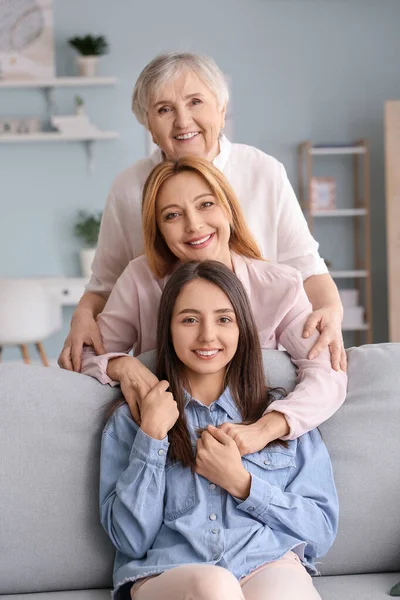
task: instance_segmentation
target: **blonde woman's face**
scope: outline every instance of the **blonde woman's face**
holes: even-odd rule
[[[161,149],[168,159],[175,160],[186,155],[194,155],[212,161],[219,152],[219,134],[224,125],[225,108],[219,108],[216,97],[199,77],[190,71],[183,74],[169,85],[165,86],[158,95],[150,99],[150,105],[148,115],[148,127],[154,141]]]
[[[206,260],[217,260],[232,268],[229,245],[230,233],[230,223],[226,213],[204,179],[196,173],[187,171],[174,176],[167,180],[162,186],[157,196],[156,209],[157,224],[161,234],[172,253],[182,262]]]

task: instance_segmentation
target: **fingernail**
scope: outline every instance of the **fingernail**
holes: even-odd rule
[[[309,337],[310,333],[309,335],[309,331],[305,331],[303,335],[305,337]]]
[[[309,356],[309,359],[312,360],[315,358],[315,354],[313,353],[312,352]]]

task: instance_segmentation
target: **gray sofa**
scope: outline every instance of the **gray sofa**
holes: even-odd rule
[[[22,600],[28,594],[27,600],[99,600],[108,598],[112,579],[113,548],[98,522],[98,470],[100,438],[106,407],[120,392],[82,375],[51,368],[2,364],[0,368],[0,600]],[[348,397],[344,407],[320,429],[332,456],[341,505],[340,530],[334,547],[320,564],[322,575],[314,581],[324,600],[380,600],[388,597],[389,590],[400,578],[400,344],[383,344],[351,349],[349,353],[349,376]],[[270,350],[264,353],[264,360],[271,383],[291,389],[294,383],[294,369],[285,353]]]

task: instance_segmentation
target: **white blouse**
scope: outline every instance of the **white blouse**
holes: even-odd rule
[[[298,269],[304,281],[312,275],[328,273],[327,267],[318,252],[318,245],[311,234],[283,165],[274,158],[251,146],[230,143],[224,135],[220,138],[220,152],[213,162],[226,176],[238,197],[248,225],[260,247],[264,257],[273,263],[282,263]],[[96,254],[92,267],[92,277],[86,288],[87,291],[96,292],[108,297],[116,281],[130,261],[143,253],[143,240],[141,226],[141,206],[143,186],[152,168],[163,160],[161,149],[156,149],[151,156],[137,162],[116,177],[109,194],[103,215]]]

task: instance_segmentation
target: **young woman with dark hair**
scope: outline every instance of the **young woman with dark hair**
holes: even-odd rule
[[[100,497],[102,523],[117,550],[114,569],[114,598],[121,598],[130,593],[132,600],[314,600],[320,599],[309,573],[317,573],[313,562],[328,551],[336,534],[338,513],[337,498],[329,456],[318,431],[314,429],[295,440],[271,444],[259,451],[242,457],[236,444],[224,431],[226,424],[257,421],[271,401],[280,402],[265,383],[258,332],[244,287],[232,271],[220,262],[207,261],[200,263],[188,262],[177,269],[168,280],[161,298],[157,328],[157,375],[159,382],[142,400],[140,428],[133,420],[127,403],[117,407],[106,425],[102,439]]]

